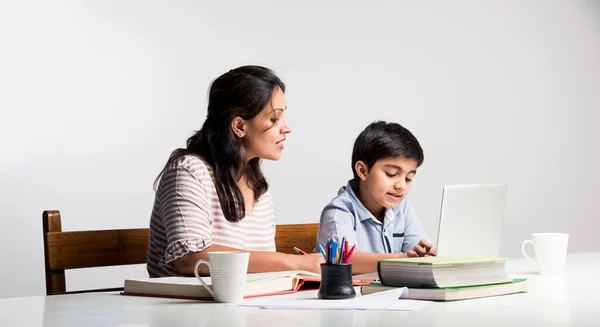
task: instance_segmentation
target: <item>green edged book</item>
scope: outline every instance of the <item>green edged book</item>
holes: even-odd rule
[[[404,292],[400,298],[435,301],[453,301],[489,297],[528,292],[528,284],[526,279],[514,279],[507,283],[458,287],[436,288],[408,288],[408,292]],[[378,282],[372,282],[372,283],[361,286],[361,294],[364,295],[392,289],[397,287],[391,286],[385,286]]]
[[[458,287],[508,283],[513,282],[508,277],[506,271],[506,262],[509,258],[487,257],[472,257],[433,256],[429,257],[386,259],[378,261],[378,274],[382,285],[415,288],[439,288]]]

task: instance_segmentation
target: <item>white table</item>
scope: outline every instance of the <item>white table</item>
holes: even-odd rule
[[[600,253],[569,254],[564,276],[541,276],[535,273],[535,267],[524,259],[509,260],[508,269],[512,276],[523,276],[529,278],[531,288],[530,293],[444,303],[434,302],[419,311],[411,312],[379,311],[350,311],[318,310],[312,311],[270,310],[194,301],[123,296],[117,294],[97,293],[0,299],[0,326],[43,326],[47,327],[92,326],[229,326],[233,327],[254,326],[266,327],[273,326],[338,326],[342,327],[361,326],[510,326],[600,326],[600,289],[594,277],[600,276]]]

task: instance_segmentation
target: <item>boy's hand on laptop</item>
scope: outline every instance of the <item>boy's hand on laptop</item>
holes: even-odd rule
[[[432,246],[428,252],[425,256],[436,256],[437,254],[436,248]]]
[[[413,249],[413,250],[419,257],[428,256],[434,256],[436,255],[436,251],[435,247],[432,246],[432,244],[425,240],[421,240]]]

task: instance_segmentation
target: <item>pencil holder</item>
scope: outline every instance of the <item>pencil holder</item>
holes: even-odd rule
[[[349,264],[321,264],[321,281],[318,294],[320,299],[346,299],[353,298],[357,295],[352,284],[352,265],[348,263]]]

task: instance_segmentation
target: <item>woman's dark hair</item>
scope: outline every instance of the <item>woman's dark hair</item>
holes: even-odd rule
[[[274,92],[278,87],[285,93],[285,85],[270,69],[259,66],[243,66],[231,70],[213,81],[209,90],[207,116],[201,129],[187,140],[187,147],[175,150],[154,183],[155,190],[159,180],[171,164],[183,156],[190,154],[200,155],[213,169],[215,186],[225,218],[232,223],[242,220],[246,214],[243,196],[237,184],[241,174],[252,189],[256,200],[268,190],[268,184],[260,168],[260,158],[253,158],[246,164],[243,154],[242,142],[235,136],[231,126],[233,119],[238,116],[246,120],[254,118],[271,102]]]
[[[418,168],[424,162],[424,155],[423,150],[417,139],[410,131],[399,124],[391,122],[379,121],[375,121],[367,126],[359,135],[355,141],[352,154],[352,169],[355,181],[359,179],[358,175],[355,169],[356,162],[363,161],[369,170],[377,161],[386,158],[399,156],[416,160]]]

